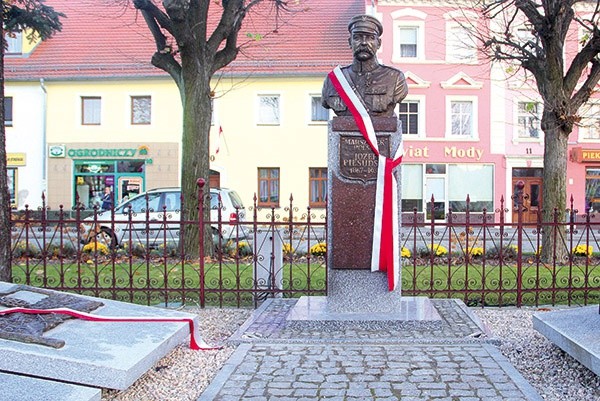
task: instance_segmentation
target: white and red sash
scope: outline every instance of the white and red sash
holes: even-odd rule
[[[221,347],[213,347],[204,342],[196,332],[194,325],[194,321],[192,318],[162,317],[127,317],[105,316],[95,315],[88,313],[67,308],[40,309],[16,307],[0,310],[0,315],[15,313],[36,314],[62,314],[88,321],[101,322],[184,322],[188,323],[190,334],[190,348],[194,350],[215,350],[223,348]]]
[[[352,88],[339,66],[328,74],[330,80],[347,107],[351,112],[360,131],[372,150],[378,158],[378,169],[376,193],[371,267],[371,271],[382,271],[387,272],[389,292],[395,290],[398,282],[400,261],[397,192],[397,181],[393,173],[394,168],[402,162],[403,151],[402,144],[398,147],[393,158],[389,158],[380,154],[372,121],[366,109],[356,93]]]

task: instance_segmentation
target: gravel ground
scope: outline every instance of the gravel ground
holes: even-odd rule
[[[500,350],[521,373],[536,389],[543,399],[550,401],[600,401],[600,378],[558,348],[532,328],[532,314],[539,309],[533,308],[472,309],[488,326],[500,342]],[[221,350],[209,351],[194,351],[189,349],[187,344],[182,344],[175,349],[128,389],[124,391],[104,390],[102,401],[195,401],[233,352],[235,347],[227,346]],[[187,311],[199,314],[201,323],[200,331],[204,339],[210,344],[222,344],[250,315],[253,311],[245,309],[200,309]]]
[[[501,342],[500,351],[538,392],[543,399],[550,401],[600,401],[600,378],[533,329],[532,322],[532,316],[535,312],[547,310],[546,308],[487,308],[483,309],[473,309],[478,316],[486,323],[493,333]]]

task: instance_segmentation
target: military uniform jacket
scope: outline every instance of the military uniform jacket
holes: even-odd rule
[[[368,72],[357,73],[352,70],[352,65],[340,68],[344,75],[356,93],[371,116],[392,117],[397,103],[401,102],[407,95],[408,90],[404,75],[400,70],[390,67],[379,65],[372,71]],[[322,103],[325,108],[331,109],[339,116],[350,116],[351,114],[328,77],[327,77],[324,83],[322,93]]]

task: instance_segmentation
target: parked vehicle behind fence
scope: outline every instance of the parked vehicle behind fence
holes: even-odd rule
[[[177,187],[152,189],[123,202],[114,208],[114,221],[112,221],[111,210],[102,211],[86,218],[82,224],[83,242],[87,243],[94,240],[110,247],[120,246],[127,242],[142,243],[151,247],[179,241],[181,222],[181,189]],[[225,188],[210,188],[210,217],[213,235],[220,234],[225,239],[236,237],[244,237],[244,230],[237,230],[238,224],[245,221],[245,212],[243,204],[236,191]],[[221,224],[219,224],[219,198],[221,210]]]

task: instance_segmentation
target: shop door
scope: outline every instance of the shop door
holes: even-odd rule
[[[445,220],[446,216],[446,181],[444,176],[426,176],[426,218],[429,222],[432,218],[432,208],[431,199],[434,198],[433,209],[433,215],[436,220]]]
[[[122,176],[118,178],[118,202],[116,203],[121,203],[122,201],[127,200],[142,192],[143,181],[142,177],[136,177]]]
[[[538,214],[541,210],[542,206],[542,177],[513,177],[512,181],[513,195],[513,204],[512,221],[517,222],[518,218],[517,196],[522,191],[523,197],[523,215],[522,219],[523,223],[534,223],[538,221]],[[522,186],[522,190],[519,188]]]

